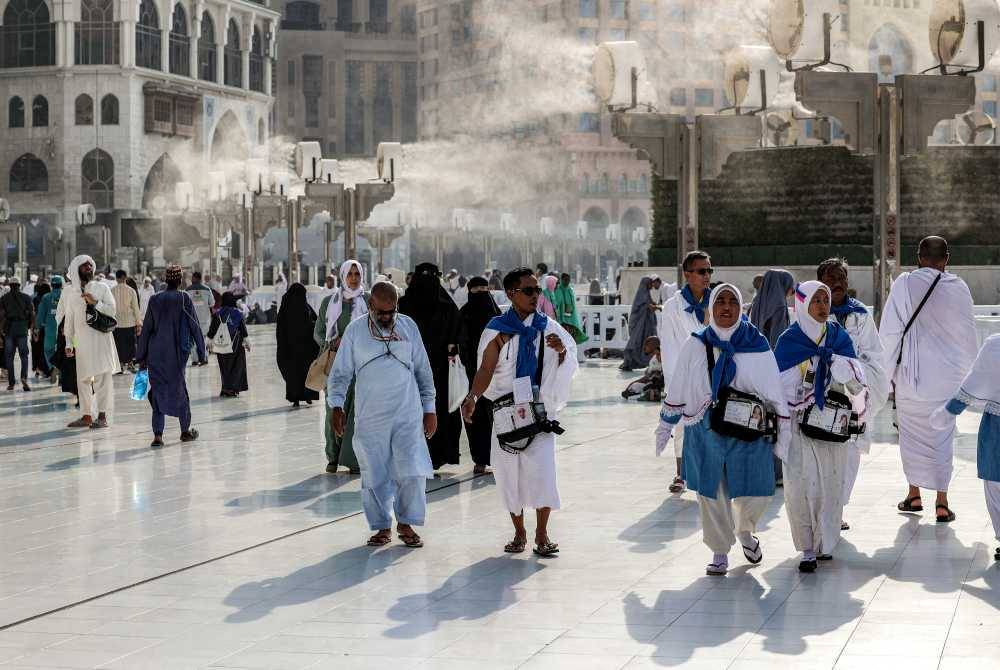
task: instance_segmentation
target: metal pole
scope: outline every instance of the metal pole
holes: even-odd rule
[[[288,256],[289,282],[297,282],[301,281],[301,276],[298,249],[298,225],[301,214],[302,198],[300,197],[293,200],[286,201],[289,210],[288,221]]]
[[[898,213],[899,209],[899,107],[898,92],[894,85],[883,84],[879,86],[878,107],[878,154],[875,164],[874,174],[878,221],[873,242],[873,305],[877,321],[880,322],[883,307],[894,273],[898,271],[899,235]]]
[[[324,262],[327,274],[334,274],[332,271],[332,254],[333,232],[335,223],[334,216],[336,209],[335,204],[331,202],[330,215],[325,227],[324,246]]]
[[[248,210],[244,209],[244,218],[245,228],[244,243],[245,247],[244,258],[244,274],[243,278],[249,291],[255,289],[254,265],[256,252],[255,237],[255,228],[256,206],[255,207],[256,193],[252,197],[252,207]]]
[[[215,275],[217,271],[218,228],[218,217],[214,210],[210,210],[209,214],[210,220],[209,272],[210,275]]]
[[[345,260],[354,259],[357,257],[356,226],[355,189],[344,189],[344,196],[345,228],[344,232],[345,240]]]

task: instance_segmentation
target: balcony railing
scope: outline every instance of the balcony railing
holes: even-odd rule
[[[36,24],[21,26],[0,26],[0,68],[38,67],[55,65],[55,45],[54,24]]]
[[[119,24],[115,22],[84,22],[75,24],[75,58],[74,62],[78,65],[99,65],[120,64],[120,31]]]

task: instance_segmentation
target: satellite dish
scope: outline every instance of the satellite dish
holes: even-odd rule
[[[400,174],[402,166],[403,151],[401,143],[397,142],[382,142],[378,144],[377,153],[377,172],[379,178],[386,182],[393,182]]]
[[[638,42],[632,41],[617,41],[601,43],[595,54],[592,66],[596,94],[603,104],[613,108],[630,109],[638,105],[655,105],[656,99],[655,89],[648,83],[646,62]],[[633,95],[633,69],[636,77],[634,97]]]
[[[316,141],[297,142],[294,152],[294,161],[295,173],[301,178],[307,180],[313,180],[320,178],[320,162],[322,159],[322,149],[320,143]]]
[[[936,63],[974,66],[978,64],[978,51],[979,47],[976,24],[979,20],[985,23],[985,60],[987,64],[996,50],[1000,33],[1000,11],[995,0],[934,0],[929,19],[929,46]]]
[[[11,213],[10,205],[8,201],[0,197],[0,223],[3,223],[9,220]]]
[[[989,145],[994,143],[996,136],[996,122],[991,116],[979,111],[973,111],[959,116],[960,122],[956,124],[956,132],[959,143],[963,145]]]
[[[77,206],[76,218],[77,224],[82,226],[91,225],[96,223],[96,210],[93,204],[85,204]]]
[[[757,109],[769,107],[778,91],[783,67],[770,48],[759,46],[741,46],[727,52],[724,59],[724,69],[725,92],[730,104],[734,107],[749,109]],[[765,83],[766,91],[762,90],[760,75],[761,70],[765,73]]]

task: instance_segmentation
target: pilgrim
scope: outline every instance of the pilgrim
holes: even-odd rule
[[[747,560],[755,565],[763,559],[761,543],[753,533],[775,490],[773,455],[781,455],[788,449],[788,413],[775,358],[764,336],[741,315],[742,295],[734,285],[722,283],[711,292],[708,305],[709,325],[688,338],[682,346],[663,402],[657,434],[657,453],[662,453],[671,434],[680,426],[685,430],[683,474],[688,486],[697,493],[703,528],[703,540],[713,554],[705,572],[718,577],[728,572],[728,553],[738,539]]]

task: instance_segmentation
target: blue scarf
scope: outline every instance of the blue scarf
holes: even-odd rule
[[[780,371],[783,372],[813,357],[818,357],[818,363],[815,371],[814,394],[816,405],[821,411],[824,407],[828,373],[834,354],[857,359],[855,350],[847,331],[836,322],[826,322],[826,334],[821,346],[806,335],[798,323],[792,324],[778,339],[775,349],[775,355]]]
[[[852,313],[867,314],[867,310],[863,303],[852,297],[848,297],[843,304],[836,306],[831,306],[831,313],[835,315],[838,319],[845,318]]]
[[[534,380],[538,365],[537,352],[535,345],[535,335],[544,333],[548,323],[548,316],[537,312],[533,315],[532,324],[525,326],[515,309],[511,307],[507,312],[500,316],[494,317],[486,327],[508,335],[520,335],[516,364],[516,378],[528,377]]]
[[[766,338],[745,317],[741,317],[740,323],[728,341],[722,341],[711,327],[706,327],[693,335],[704,343],[720,350],[720,354],[713,369],[711,377],[712,395],[713,402],[717,400],[721,388],[729,386],[735,377],[737,369],[734,357],[736,353],[760,353],[770,351],[770,347]]]
[[[710,291],[704,291],[702,299],[700,303],[696,301],[691,290],[689,285],[685,285],[680,293],[684,300],[688,303],[688,307],[684,308],[687,313],[694,313],[700,324],[705,322],[705,310],[707,310],[709,305]]]

